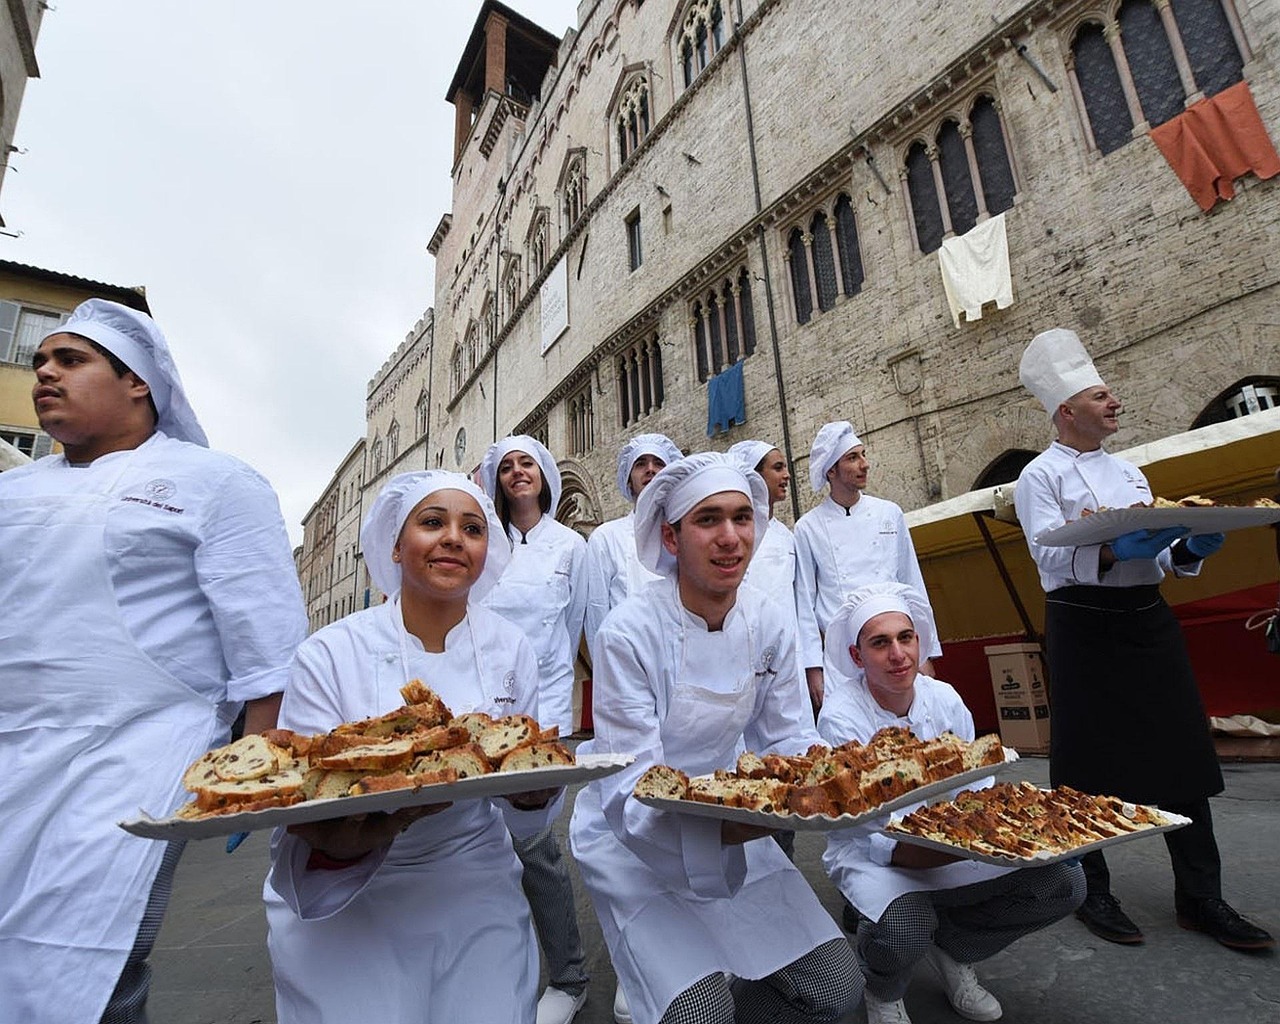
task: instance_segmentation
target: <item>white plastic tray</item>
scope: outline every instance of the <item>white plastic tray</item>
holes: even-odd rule
[[[415,806],[512,794],[585,782],[611,775],[634,761],[634,755],[616,754],[580,754],[576,764],[495,773],[421,787],[337,798],[306,801],[291,806],[191,820],[172,817],[157,819],[142,811],[139,818],[117,823],[133,835],[159,840],[212,838],[236,833],[343,817],[358,814],[392,811]]]
[[[1157,530],[1172,527],[1183,527],[1195,534],[1223,532],[1280,522],[1280,509],[1247,507],[1217,507],[1163,508],[1134,507],[1119,509],[1107,509],[1064,524],[1037,537],[1036,543],[1050,547],[1073,546],[1106,543],[1125,533],[1141,529]]]
[[[1168,825],[1150,827],[1138,831],[1091,842],[1060,853],[1041,852],[1028,857],[1013,857],[995,856],[973,851],[960,846],[888,829],[881,830],[885,835],[894,840],[957,856],[961,858],[998,866],[1011,867],[1043,866],[1080,857],[1090,852],[1123,842],[1155,836],[1191,824],[1191,819],[1165,811],[1159,810],[1161,816],[1170,821]]]
[[[692,816],[717,819],[781,830],[808,831],[834,831],[879,818],[896,809],[932,801],[986,778],[1005,772],[1013,766],[1017,758],[1016,752],[1006,747],[1006,760],[1004,764],[983,766],[918,788],[857,815],[847,814],[836,817],[821,815],[802,816],[794,813],[775,813],[736,808],[685,799],[635,797],[639,802],[654,808]]]

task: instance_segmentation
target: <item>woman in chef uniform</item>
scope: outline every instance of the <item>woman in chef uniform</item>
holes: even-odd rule
[[[768,506],[764,482],[720,453],[696,453],[666,468],[643,490],[636,511],[636,545],[643,565],[662,577],[612,611],[597,636],[595,738],[588,746],[598,752],[635,753],[632,767],[580,791],[571,826],[572,847],[596,910],[617,973],[636,1023],[836,1021],[858,998],[863,986],[849,947],[805,880],[774,842],[758,842],[765,830],[651,809],[630,797],[637,777],[654,764],[670,764],[693,776],[734,765],[739,749],[795,754],[818,742],[796,661],[794,629],[780,610],[758,590],[738,587],[750,556],[767,526]]]
[[[605,617],[612,609],[656,577],[640,564],[636,552],[635,515],[633,507],[623,516],[603,523],[593,531],[588,542],[586,565],[588,584],[584,629],[586,641],[594,659],[595,636]],[[671,465],[682,457],[680,449],[665,435],[645,432],[630,439],[618,450],[616,484],[623,499],[633,506],[649,482],[665,466]]]
[[[348,1024],[355,1019],[420,1024],[491,1024],[496,1021],[533,1022],[538,974],[537,950],[510,835],[525,836],[544,829],[563,805],[558,793],[541,792],[295,826],[273,836],[271,869],[264,888],[280,1024]],[[361,532],[362,548],[373,582],[390,596],[387,602],[343,619],[313,634],[299,649],[281,709],[279,725],[304,733],[322,733],[345,721],[386,713],[401,705],[400,686],[419,677],[456,713],[537,714],[537,667],[532,648],[520,630],[474,601],[499,579],[511,550],[490,500],[463,476],[439,470],[398,475],[386,485],[370,510]]]
[[[582,631],[586,597],[584,566],[586,542],[578,533],[554,519],[561,492],[561,478],[553,456],[541,442],[525,434],[505,438],[490,446],[480,466],[480,482],[493,501],[512,545],[512,558],[495,587],[485,597],[484,604],[521,629],[532,645],[538,660],[539,722],[544,729],[557,726],[563,738],[573,732],[572,702],[575,660]],[[566,1024],[584,1004],[589,978],[577,922],[572,882],[559,844],[550,827],[514,844],[524,869],[523,884],[532,911],[536,930],[548,962],[549,984],[539,1003],[539,1024]]]

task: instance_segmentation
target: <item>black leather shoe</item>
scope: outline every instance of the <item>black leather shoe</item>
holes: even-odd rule
[[[1180,906],[1177,911],[1177,922],[1182,928],[1206,933],[1226,947],[1239,950],[1259,950],[1273,947],[1276,941],[1267,931],[1254,925],[1242,917],[1223,900],[1214,898],[1201,901],[1197,904]]]
[[[861,914],[847,899],[843,901],[842,918],[843,929],[850,933],[856,934],[861,920]]]
[[[1144,940],[1141,931],[1123,911],[1117,899],[1109,893],[1089,894],[1079,909],[1075,912],[1078,919],[1082,921],[1091,932],[1104,940],[1119,944],[1141,944]]]

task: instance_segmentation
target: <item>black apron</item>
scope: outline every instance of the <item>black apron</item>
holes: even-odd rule
[[[1114,795],[1133,802],[1180,804],[1212,796],[1223,790],[1223,780],[1179,624],[1155,585],[1120,588],[1069,586],[1052,591],[1046,598],[1046,645],[1052,691],[1051,784],[1068,785],[1086,792]]]

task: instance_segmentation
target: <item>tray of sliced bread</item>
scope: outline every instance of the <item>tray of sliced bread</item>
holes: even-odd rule
[[[1192,535],[1223,532],[1280,522],[1280,504],[1263,497],[1246,506],[1223,505],[1199,495],[1190,495],[1176,501],[1157,496],[1152,505],[1141,504],[1126,508],[1086,509],[1080,518],[1048,531],[1036,538],[1036,543],[1050,547],[1087,545],[1106,543],[1126,533],[1142,529],[1159,530],[1169,528],[1184,528]]]
[[[182,782],[193,797],[168,818],[154,818],[144,808],[138,818],[118,823],[133,835],[156,839],[203,838],[422,805],[501,796],[589,781],[617,772],[635,759],[627,755],[575,755],[559,742],[556,729],[542,730],[534,719],[520,714],[499,718],[475,712],[455,716],[433,691],[415,679],[400,690],[406,705],[379,717],[342,724],[325,734],[308,736],[279,728],[251,735],[206,753],[185,771]]]
[[[1045,791],[1028,782],[1001,783],[976,791],[962,791],[951,801],[925,806],[892,821],[882,830],[888,837],[971,860],[1003,866],[1038,866],[1076,857],[1114,844],[1165,832],[1188,825],[1191,819],[1151,806],[1126,802],[1116,797],[1086,794],[1066,786]]]
[[[921,741],[906,728],[890,727],[877,732],[866,745],[853,741],[834,748],[818,745],[797,756],[741,754],[734,769],[692,778],[672,766],[656,765],[641,775],[632,793],[639,802],[658,809],[785,830],[830,831],[866,822],[899,808],[941,797],[1004,770],[1018,755],[1002,747],[997,735],[987,735],[969,744],[949,731],[930,741]]]

